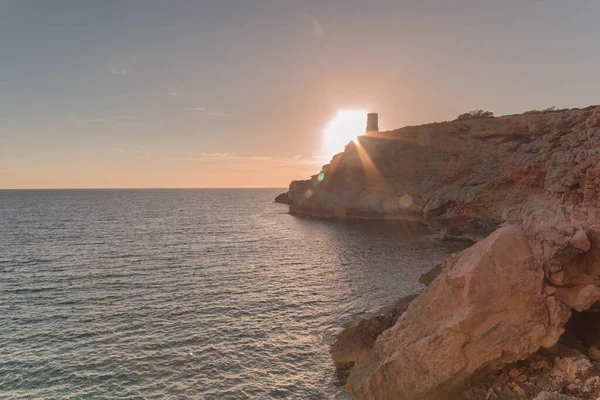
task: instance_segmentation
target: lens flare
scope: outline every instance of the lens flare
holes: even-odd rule
[[[330,157],[344,150],[344,146],[352,141],[356,142],[357,137],[364,134],[367,120],[367,110],[340,110],[329,122],[323,131],[324,147],[325,155]]]

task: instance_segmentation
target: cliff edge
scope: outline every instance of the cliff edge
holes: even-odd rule
[[[583,201],[585,171],[600,161],[600,133],[600,106],[591,106],[584,109],[579,109],[427,124],[361,136],[356,144],[352,142],[309,180],[292,182],[287,193],[291,214],[328,218],[419,219],[449,237],[460,236],[478,240],[488,235],[502,222],[510,217],[511,210],[538,199],[547,199],[567,205],[574,205]]]

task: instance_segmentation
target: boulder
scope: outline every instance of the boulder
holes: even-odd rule
[[[358,362],[362,360],[372,349],[377,338],[381,333],[394,325],[399,317],[403,314],[417,295],[409,295],[397,301],[391,305],[379,309],[353,321],[343,330],[337,335],[330,348],[330,353],[339,374],[343,377]]]
[[[600,300],[600,289],[594,283],[589,285],[582,285],[571,287],[557,287],[554,296],[564,304],[577,311],[584,311],[591,307],[596,301]]]
[[[428,286],[441,274],[442,270],[442,266],[443,265],[439,264],[426,273],[420,276],[418,282],[426,286]]]
[[[348,379],[347,390],[358,399],[435,399],[450,398],[474,377],[529,356],[543,346],[552,346],[564,331],[563,327],[570,315],[568,309],[554,298],[543,293],[544,273],[534,257],[526,236],[521,228],[509,225],[499,229],[487,238],[462,252],[448,263],[440,276],[415,299],[409,308],[393,327],[383,332],[378,338],[368,356],[354,367]]]
[[[551,373],[558,377],[562,377],[572,382],[578,379],[584,381],[592,375],[595,371],[593,364],[584,354],[567,357],[555,357],[554,362],[554,369]]]
[[[595,362],[600,362],[600,349],[598,349],[598,347],[592,345],[589,349],[588,353],[591,359]]]
[[[576,248],[584,252],[586,252],[590,250],[591,246],[590,242],[585,231],[581,230],[578,230],[573,236],[570,240],[570,244]]]

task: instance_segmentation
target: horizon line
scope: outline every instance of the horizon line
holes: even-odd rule
[[[0,191],[39,190],[233,190],[256,189],[287,189],[286,187],[264,186],[258,186],[254,187],[110,187],[96,188],[92,187],[86,188],[15,188],[0,188]]]

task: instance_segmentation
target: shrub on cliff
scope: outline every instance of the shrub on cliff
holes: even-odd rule
[[[558,111],[564,111],[567,109],[563,109],[557,110],[555,106],[551,106],[553,107],[549,107],[543,110],[532,110],[524,112],[523,115],[540,114],[544,114],[553,112]]]
[[[480,119],[493,118],[494,116],[493,112],[489,111],[479,110],[473,110],[466,113],[462,114],[457,117],[457,120],[465,120]]]

